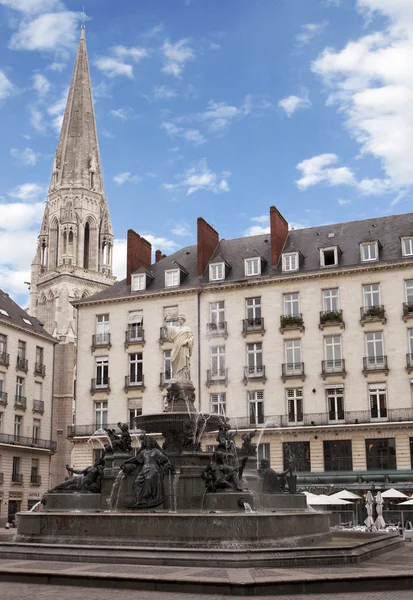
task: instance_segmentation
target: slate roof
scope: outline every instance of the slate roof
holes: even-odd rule
[[[16,325],[30,333],[34,333],[39,334],[44,337],[57,344],[57,340],[50,335],[44,328],[41,322],[35,317],[31,316],[12,300],[7,293],[0,289],[0,310],[7,311],[7,316],[0,312],[0,327],[3,323],[6,324]],[[31,324],[25,322],[23,319],[29,320]]]
[[[329,267],[320,267],[320,248],[339,246],[339,263],[334,269],[354,266],[362,264],[360,258],[360,243],[377,240],[379,244],[379,262],[402,260],[400,237],[413,237],[413,213],[403,214],[294,230],[289,231],[283,252],[301,252],[299,272],[324,271]],[[209,282],[208,266],[200,279],[197,275],[197,246],[193,245],[182,249],[152,265],[149,270],[154,278],[146,290],[134,292],[126,284],[126,279],[118,282],[112,286],[82,301],[78,301],[75,305],[95,301],[135,295],[141,296],[155,292],[177,289],[182,290],[201,285],[217,285],[221,282]],[[225,282],[260,279],[289,275],[282,272],[281,258],[276,268],[271,266],[271,254],[270,233],[260,235],[220,241],[210,261],[216,263],[220,259],[227,262],[230,268],[226,270]],[[165,288],[164,271],[175,268],[181,265],[188,273],[181,281],[179,288]],[[263,257],[261,275],[250,277],[244,276],[244,259],[258,256]]]

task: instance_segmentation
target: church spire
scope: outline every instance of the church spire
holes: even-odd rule
[[[55,155],[50,186],[50,191],[58,190],[64,188],[81,188],[103,193],[103,182],[95,120],[85,35],[85,26],[82,24],[80,39],[65,111],[58,145]]]

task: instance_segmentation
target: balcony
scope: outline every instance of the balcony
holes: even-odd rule
[[[31,474],[30,479],[30,484],[33,485],[41,485],[41,476],[36,474]]]
[[[322,375],[323,379],[330,375],[340,375],[345,377],[346,372],[345,367],[345,359],[332,359],[328,360],[322,360]]]
[[[304,424],[304,416],[302,412],[296,413],[298,414],[293,413],[286,415],[282,415],[281,418],[281,426],[284,427],[288,427],[303,426]]]
[[[56,442],[50,440],[46,440],[34,438],[30,438],[26,437],[0,433],[0,444],[4,444],[15,445],[40,449],[47,450],[54,452],[56,451]]]
[[[385,314],[385,309],[383,305],[374,305],[376,306],[364,307],[360,308],[361,315],[360,322],[363,327],[365,323],[375,322],[379,322],[385,324],[387,321]]]
[[[251,333],[261,333],[263,336],[265,332],[264,323],[264,318],[260,317],[255,317],[257,318],[245,319],[243,321],[243,328],[242,333],[244,337]]]
[[[0,364],[4,366],[9,366],[10,362],[9,358],[9,354],[5,352],[0,352]]]
[[[305,380],[304,363],[300,362],[296,363],[286,363],[282,364],[282,379],[284,383],[287,379],[294,378],[300,378],[304,381]]]
[[[27,406],[27,401],[26,397],[18,395],[15,396],[15,400],[14,407],[17,409],[26,410]]]
[[[40,400],[34,400],[33,403],[33,412],[37,412],[43,414],[44,412],[44,401]]]
[[[320,316],[319,329],[322,330],[326,327],[333,326],[338,326],[342,329],[344,328],[343,313],[341,309],[334,311],[320,311]]]
[[[131,389],[144,389],[144,376],[142,375],[140,380],[133,379],[128,376],[125,376],[125,383],[124,387],[126,390]]]
[[[260,429],[275,428],[279,428],[281,425],[281,416],[275,416],[270,417],[266,416],[262,416],[262,422],[260,422],[260,419],[252,416],[248,417],[231,418],[230,423],[231,427],[235,429],[247,429],[256,428]]]
[[[221,321],[219,322],[215,322],[207,323],[207,337],[225,336],[225,340],[228,337],[227,328],[227,322],[225,321]]]
[[[40,375],[41,377],[45,377],[46,371],[45,365],[42,363],[40,363],[36,362],[34,368],[34,374],[36,375]]]
[[[6,406],[8,403],[8,396],[6,392],[0,392],[0,405],[2,406]]]
[[[160,382],[159,386],[161,389],[165,388],[171,383],[172,377],[172,373],[170,372],[164,372],[160,373]]]
[[[207,377],[206,384],[209,388],[211,385],[218,384],[222,384],[226,385],[228,382],[228,369],[220,369],[218,370],[207,370]]]
[[[379,372],[384,373],[387,375],[389,371],[387,361],[387,356],[370,356],[363,358],[363,373],[365,376],[369,373],[374,372]]]
[[[135,344],[139,344],[143,345],[145,342],[144,335],[144,331],[143,327],[139,326],[132,327],[128,327],[128,329],[125,333],[125,342],[124,344],[126,349],[130,345]]]
[[[303,318],[301,313],[294,315],[280,315],[280,331],[282,334],[286,330],[294,330],[298,329],[301,332],[305,331]]]
[[[92,341],[91,350],[93,351],[98,348],[104,347],[109,348],[111,347],[111,334],[109,333],[103,333],[99,334],[96,334],[92,335]]]
[[[409,374],[411,374],[413,371],[413,354],[409,353],[407,354],[406,355],[406,367]]]
[[[19,356],[17,356],[16,365],[16,370],[18,370],[23,371],[27,373],[28,369],[28,361],[26,358]]]
[[[251,366],[253,367],[246,366],[244,369],[244,374],[243,381],[245,385],[250,381],[256,382],[257,381],[261,381],[265,383],[266,379],[265,372],[265,366]]]
[[[99,379],[91,379],[91,390],[92,396],[94,393],[101,392],[109,392],[110,390],[110,378],[108,377],[109,378]]]
[[[413,319],[413,303],[403,303],[402,316],[403,321],[406,322],[410,319]]]
[[[87,436],[88,438],[94,435],[94,434],[99,435],[95,432],[101,432],[101,436],[107,441],[107,435],[103,432],[103,428],[114,429],[118,432],[118,426],[116,423],[112,424],[108,424],[106,423],[102,424],[92,423],[94,424],[82,425],[72,425],[68,426],[67,438],[71,438],[81,436]]]
[[[12,473],[11,482],[17,484],[23,484],[23,474],[19,473]]]

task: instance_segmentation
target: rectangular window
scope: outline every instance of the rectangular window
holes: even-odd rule
[[[396,445],[395,438],[383,438],[381,439],[365,439],[366,451],[366,456],[367,470],[397,470],[396,457]]]
[[[145,290],[146,288],[146,274],[135,274],[137,275],[132,275],[131,280],[131,291],[138,291]]]
[[[2,400],[2,395],[5,391],[5,374],[1,372],[0,373],[0,400]]]
[[[263,459],[268,459],[266,460],[270,461],[270,443],[260,443],[257,449],[258,459],[259,463]]]
[[[142,311],[130,311],[128,318],[128,327],[127,338],[129,342],[138,341],[143,340],[143,316]]]
[[[300,314],[299,305],[299,293],[292,293],[290,294],[284,294],[283,297],[284,312],[284,316],[296,316]]]
[[[330,335],[324,337],[325,372],[334,372],[341,369],[342,365],[342,356],[341,335]]]
[[[210,323],[219,326],[219,324],[224,323],[225,319],[225,301],[218,301],[210,303]]]
[[[405,281],[406,299],[406,303],[413,306],[413,280],[407,280]]]
[[[284,470],[288,469],[291,464],[296,471],[302,472],[311,471],[310,450],[310,443],[306,441],[302,442],[283,442],[283,464]]]
[[[16,398],[20,398],[24,397],[24,379],[25,378],[18,376],[16,378]]]
[[[95,425],[96,429],[102,429],[103,427],[107,427],[108,422],[107,417],[108,405],[107,401],[101,401],[99,402],[95,402],[94,408],[95,410]]]
[[[12,481],[16,482],[20,480],[20,471],[21,461],[20,457],[18,457],[14,456],[12,462]]]
[[[403,238],[402,241],[402,255],[406,257],[408,256],[412,256],[413,254],[413,237],[408,237],[410,238]]]
[[[331,422],[344,421],[344,387],[335,387],[333,388],[327,388],[326,390],[328,413],[329,421]]]
[[[298,252],[294,252],[292,253],[287,253],[282,255],[282,270],[285,272],[297,271],[299,267],[299,259]]]
[[[362,262],[374,261],[378,259],[378,241],[363,243],[360,245],[361,259]]]
[[[369,308],[382,305],[381,304],[380,284],[373,284],[369,285],[363,285],[363,294],[364,308]]]
[[[168,306],[163,309],[164,322],[166,321],[167,325],[170,326],[177,326],[178,324],[178,306],[176,305],[174,306]]]
[[[39,482],[40,478],[39,467],[39,459],[32,459],[31,464],[31,475],[30,482],[35,484]]]
[[[225,346],[218,346],[214,347],[211,347],[210,351],[211,365],[211,377],[214,379],[225,379],[226,375],[225,362]]]
[[[330,289],[322,290],[323,308],[323,312],[336,312],[340,310],[339,299],[339,292],[338,288],[334,288]]]
[[[26,357],[26,342],[19,340],[18,343],[18,359],[24,360]]]
[[[386,384],[370,384],[369,387],[369,395],[370,403],[371,419],[387,419],[387,401]]]
[[[303,422],[303,388],[295,388],[286,390],[287,402],[288,420],[289,424],[299,423]]]
[[[109,314],[103,314],[101,315],[96,315],[96,334],[99,335],[103,335],[109,333]]]
[[[0,433],[4,432],[3,431],[3,412],[0,412]]]
[[[7,350],[7,336],[3,334],[0,334],[0,358],[1,356],[1,355],[6,354]]]
[[[143,353],[139,352],[140,353],[135,353],[129,354],[129,383],[132,385],[141,384],[143,380]]]
[[[257,275],[261,273],[261,261],[259,257],[255,258],[245,259],[244,263],[245,267],[245,276],[252,276]]]
[[[40,419],[33,419],[32,434],[33,442],[35,443],[39,440],[41,436],[40,433],[41,423]]]
[[[337,245],[333,247],[325,248],[320,249],[320,266],[325,267],[334,266],[338,264],[338,252]]]
[[[365,334],[366,348],[367,366],[375,366],[384,365],[385,360],[384,355],[384,349],[383,332],[371,332]]]
[[[171,287],[178,286],[179,284],[179,269],[172,269],[174,270],[169,270],[165,271],[165,287]]]
[[[410,449],[410,453],[411,469],[413,469],[413,437],[410,437],[409,440]]]
[[[216,393],[210,395],[210,401],[211,413],[221,415],[225,417],[226,415],[226,393]]]
[[[289,366],[294,369],[296,365],[300,365],[301,369],[301,339],[296,340],[288,340],[284,342],[285,360],[288,370]]]
[[[225,277],[225,264],[223,263],[216,263],[214,264],[210,264],[209,267],[209,280],[212,281],[223,280]]]
[[[36,356],[35,361],[38,366],[39,364],[39,366],[44,364],[44,349],[41,347],[36,346]]]
[[[261,390],[257,391],[248,391],[248,406],[250,425],[258,425],[264,423],[264,392]]]
[[[163,355],[163,369],[164,383],[165,383],[169,382],[172,378],[172,369],[171,354],[171,350],[164,350]]]
[[[324,471],[352,471],[352,447],[351,440],[323,440],[324,462]]]
[[[256,297],[252,298],[246,298],[246,317],[248,321],[252,321],[257,319],[261,320],[261,297]]]
[[[130,408],[129,411],[129,428],[131,429],[136,429],[135,418],[142,415],[142,408]]]
[[[36,381],[34,385],[34,400],[38,401],[42,401],[42,383]]]
[[[413,329],[408,329],[408,348],[410,356],[410,362],[412,361],[413,357]]]
[[[15,440],[19,439],[22,433],[22,427],[23,417],[19,415],[15,415],[14,422],[14,436]]]
[[[97,357],[95,366],[96,374],[96,387],[107,387],[109,383],[108,368],[108,357]]]
[[[263,370],[262,347],[262,343],[248,343],[247,346],[247,359],[248,375],[253,377],[262,375]]]

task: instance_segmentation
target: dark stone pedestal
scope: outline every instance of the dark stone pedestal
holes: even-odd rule
[[[180,458],[180,472],[176,474],[177,480],[176,490],[177,492],[177,504],[176,508],[179,510],[203,510],[203,501],[205,493],[205,481],[201,478],[202,473],[210,462],[210,454],[199,452],[184,452]]]
[[[71,493],[46,493],[44,496],[45,506],[44,510],[48,512],[73,511],[96,511],[101,509],[101,494],[83,493]]]
[[[112,489],[114,483],[119,472],[120,465],[130,458],[131,458],[131,454],[119,453],[113,453],[105,455],[105,463],[103,479],[101,485],[101,507],[104,511],[108,509],[108,502]],[[121,483],[126,486],[125,480]]]
[[[168,404],[164,412],[186,412],[189,414],[196,413],[196,410],[194,406],[195,396],[195,388],[193,384],[190,380],[172,380],[170,384],[167,388],[167,394],[166,399]]]
[[[236,491],[231,492],[223,492],[209,493],[205,494],[204,505],[204,511],[217,511],[246,512],[245,510],[244,503],[248,503],[253,510],[254,508],[254,500],[253,495],[248,491],[244,492]]]
[[[300,511],[307,510],[307,502],[305,494],[296,494],[282,493],[278,494],[274,493],[275,494],[263,494],[257,498],[261,502],[259,507],[265,510],[286,511]]]

